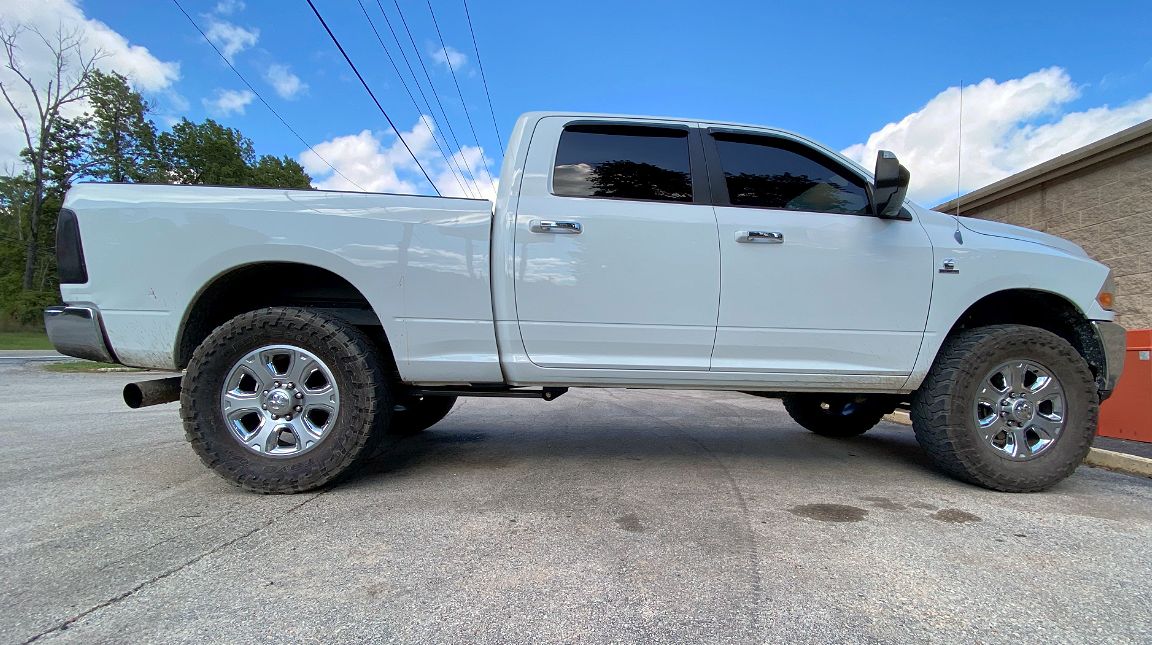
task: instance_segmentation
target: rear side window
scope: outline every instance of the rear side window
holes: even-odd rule
[[[553,194],[560,196],[613,198],[634,200],[692,202],[691,172],[687,131],[682,129],[638,126],[596,125],[573,125],[565,128],[559,142],[553,176]]]
[[[718,133],[714,135],[729,196],[731,205],[829,213],[869,214],[869,203],[864,183],[852,173],[840,168],[829,159],[799,144],[778,138]]]

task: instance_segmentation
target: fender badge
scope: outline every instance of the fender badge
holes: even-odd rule
[[[959,274],[959,269],[956,268],[956,261],[952,258],[947,258],[942,261],[942,265],[938,272],[940,273],[955,274]]]

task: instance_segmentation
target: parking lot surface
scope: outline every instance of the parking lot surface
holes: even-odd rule
[[[907,427],[885,423],[857,440],[841,441],[814,436],[790,421],[779,402],[733,393],[576,389],[554,402],[511,399],[463,399],[448,418],[421,436],[402,442],[350,481],[322,493],[265,497],[235,489],[204,468],[184,441],[176,404],[132,411],[118,400],[122,384],[151,375],[50,373],[32,364],[0,366],[0,636],[4,642],[419,642],[423,643],[654,642],[1070,642],[1147,643],[1152,630],[1152,481],[1086,468],[1049,492],[1029,495],[999,494],[959,483],[933,472]]]

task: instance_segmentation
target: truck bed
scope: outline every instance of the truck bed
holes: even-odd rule
[[[326,270],[347,280],[367,301],[386,332],[403,378],[424,383],[501,381],[493,323],[490,281],[490,242],[492,203],[482,200],[348,192],[127,184],[80,184],[70,191],[64,207],[77,213],[89,282],[60,286],[65,303],[98,303],[107,339],[118,360],[127,365],[163,369],[179,368],[179,342],[191,311],[218,280],[243,267],[261,263],[297,263]],[[273,278],[270,284],[251,284],[254,302],[263,290],[278,286]]]

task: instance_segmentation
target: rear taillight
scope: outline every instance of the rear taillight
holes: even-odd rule
[[[57,265],[60,284],[80,284],[88,282],[88,278],[78,223],[76,215],[72,210],[62,209],[57,220],[56,243]]]

